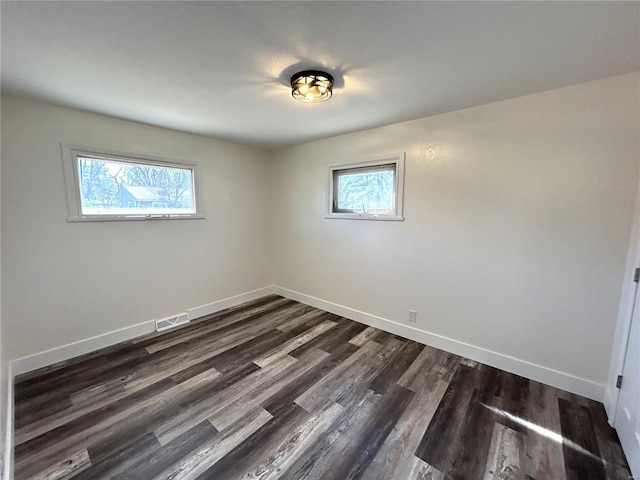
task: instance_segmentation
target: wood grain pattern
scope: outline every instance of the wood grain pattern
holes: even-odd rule
[[[291,433],[278,443],[274,442],[270,452],[256,467],[251,467],[250,471],[245,473],[242,478],[246,480],[253,479],[269,480],[279,478],[282,471],[287,469],[296,459],[316,442],[320,437],[324,435],[334,422],[345,409],[338,404],[330,401],[326,407],[318,410],[312,414],[296,427],[291,429]]]
[[[181,480],[194,479],[221,460],[224,456],[245,440],[273,417],[261,407],[256,407],[234,423],[234,428],[230,428],[223,434],[202,445],[159,474],[154,478],[166,480]]]
[[[487,460],[484,480],[500,479],[501,480],[524,480],[524,464],[523,457],[524,451],[522,434],[499,423],[495,423],[491,443],[489,450],[489,456]]]
[[[537,480],[567,480],[564,468],[564,459],[560,432],[558,427],[560,423],[557,390],[536,382],[530,382],[529,391],[524,418],[531,422],[532,426],[538,427],[536,431],[532,431],[530,426],[525,436],[525,472],[528,476]]]
[[[33,476],[33,480],[59,480],[69,478],[91,466],[89,455],[86,449],[82,449],[61,462]]]
[[[279,361],[271,363],[268,367],[258,370],[244,378],[228,386],[214,395],[203,395],[185,404],[164,423],[154,430],[154,434],[163,445],[185,432],[205,418],[209,417],[226,406],[240,399],[248,389],[255,385],[259,385],[275,376],[297,361],[292,357],[282,357]]]
[[[277,375],[255,387],[250,389],[244,389],[242,396],[242,401],[236,401],[229,403],[223,408],[219,408],[213,414],[208,417],[209,421],[220,431],[225,429],[234,422],[235,419],[244,414],[247,410],[259,405],[283,389],[287,385],[306,373],[325,359],[330,354],[317,350],[315,350],[303,358],[299,359],[289,367],[285,369]]]
[[[124,462],[114,462],[111,470],[100,476],[86,476],[87,480],[94,478],[150,479],[160,474],[171,466],[187,458],[191,457],[194,451],[202,445],[212,440],[218,433],[210,423],[205,420],[174,440],[163,446],[141,450],[137,442],[131,445],[129,455],[125,456]],[[146,435],[155,438],[152,433]],[[109,458],[115,458],[114,454]]]
[[[603,462],[600,453],[589,409],[581,405],[559,398],[559,404],[561,428],[563,439],[563,447],[567,480],[589,480],[606,478]]]
[[[395,479],[433,478],[434,480],[443,474],[436,469],[414,455],[423,434],[429,425],[448,386],[446,382],[441,381],[426,399],[416,394],[399,419],[394,429],[387,437],[379,452],[365,472],[362,479],[373,480],[380,478]]]
[[[272,295],[201,318],[163,334],[154,333],[17,377],[15,389],[15,479],[136,480],[177,479],[400,480],[472,480],[507,479],[529,480],[622,479],[630,475],[615,431],[608,425],[603,407],[599,403],[289,300]]]

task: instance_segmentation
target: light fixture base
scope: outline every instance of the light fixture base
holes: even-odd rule
[[[332,76],[325,72],[317,70],[307,70],[294,74],[291,78],[292,95],[294,99],[307,103],[317,103],[325,101],[331,98],[334,80]]]

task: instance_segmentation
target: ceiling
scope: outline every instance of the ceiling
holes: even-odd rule
[[[2,92],[83,109],[130,120],[271,149],[431,115],[597,79],[640,70],[640,2],[242,2],[1,2]],[[332,100],[319,104],[306,104],[292,100],[288,81],[294,72],[311,68],[325,69],[337,79]]]

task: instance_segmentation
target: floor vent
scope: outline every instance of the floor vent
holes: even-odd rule
[[[159,332],[170,329],[189,322],[190,321],[188,312],[185,312],[174,316],[158,320],[155,321],[156,327],[156,331]]]

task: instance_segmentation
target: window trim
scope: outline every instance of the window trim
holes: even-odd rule
[[[161,157],[124,152],[66,144],[61,142],[61,146],[68,214],[67,222],[137,221],[144,220],[174,220],[201,219],[205,218],[201,193],[199,170],[196,164]],[[164,167],[186,168],[192,171],[194,192],[193,197],[195,204],[195,213],[171,214],[82,214],[82,208],[80,186],[78,175],[77,158],[83,156],[104,160],[109,160]]]
[[[352,163],[333,165],[329,167],[329,189],[326,219],[376,220],[379,221],[403,221],[403,202],[405,151],[381,155],[364,158]],[[395,211],[391,213],[374,213],[368,214],[365,212],[360,213],[339,211],[334,208],[335,204],[334,197],[336,192],[334,183],[339,171],[345,171],[363,168],[380,167],[394,164],[395,168],[394,184],[395,198]]]

